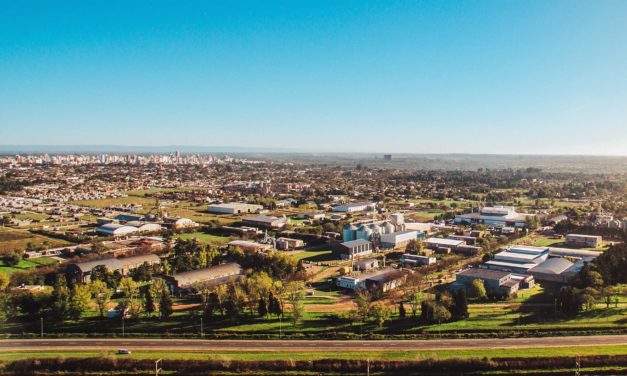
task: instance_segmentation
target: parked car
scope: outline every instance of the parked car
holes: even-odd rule
[[[123,355],[130,355],[131,353],[131,351],[127,349],[122,349],[124,348],[120,349],[119,349],[117,353]]]

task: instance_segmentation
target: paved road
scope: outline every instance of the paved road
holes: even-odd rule
[[[482,349],[491,348],[518,348],[572,346],[627,345],[627,335],[616,335],[612,336],[581,336],[559,337],[517,338],[413,340],[358,341],[294,340],[201,340],[179,339],[26,339],[0,340],[0,351],[53,350],[94,350],[127,348],[132,349],[188,351],[209,350],[274,351],[315,351],[404,350]]]

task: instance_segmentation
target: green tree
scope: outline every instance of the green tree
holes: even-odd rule
[[[373,306],[370,314],[379,327],[380,328],[382,328],[385,321],[389,320],[389,319],[391,315],[389,308],[385,306],[381,303],[378,303]]]
[[[412,317],[415,319],[417,316],[418,307],[420,307],[421,303],[421,293],[418,289],[414,289],[409,291],[405,294],[405,298],[406,298],[412,312]]]
[[[0,273],[0,292],[5,290],[7,287],[9,283],[9,278],[6,274],[2,273]]]
[[[156,309],[153,297],[150,288],[146,288],[144,294],[144,310],[149,317],[153,316],[152,315],[156,310]]]
[[[406,316],[406,310],[402,301],[401,301],[398,308],[399,310],[399,318],[404,319]]]
[[[453,303],[450,310],[453,318],[458,319],[463,319],[469,317],[468,306],[465,290],[463,288],[453,293]]]
[[[83,312],[87,310],[89,306],[91,299],[91,292],[89,286],[84,284],[76,284],[72,290],[71,293],[69,309],[69,317],[76,321],[79,320]]]
[[[487,294],[485,286],[484,281],[480,279],[474,279],[470,287],[468,289],[468,296],[469,296],[474,299],[482,301],[487,299]]]
[[[96,280],[91,282],[89,286],[93,297],[100,313],[100,317],[104,317],[109,302],[112,294],[112,290],[108,287],[106,283],[100,280]]]
[[[360,322],[365,322],[368,317],[369,317],[370,313],[372,299],[372,294],[367,290],[361,289],[356,292],[354,301],[356,305],[356,315],[359,319]]]
[[[59,319],[63,320],[67,319],[70,311],[70,292],[67,286],[66,280],[63,275],[58,275],[54,285],[53,292],[51,297],[52,301],[52,309],[53,315]]]
[[[283,290],[284,298],[292,307],[292,323],[294,326],[300,323],[302,319],[304,312],[304,305],[303,300],[306,294],[305,290],[304,281],[291,281],[286,283]]]
[[[173,313],[173,302],[169,292],[166,288],[161,291],[159,302],[159,308],[161,317],[167,318],[168,317]]]

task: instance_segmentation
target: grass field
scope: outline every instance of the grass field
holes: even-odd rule
[[[620,355],[625,353],[624,346],[612,346],[539,347],[535,348],[482,349],[466,350],[432,350],[400,351],[318,351],[212,351],[165,351],[133,350],[131,355],[117,355],[115,351],[110,350],[96,351],[74,351],[70,352],[58,351],[18,351],[0,352],[0,360],[13,360],[35,358],[58,357],[95,357],[102,356],[129,357],[137,359],[180,359],[184,360],[199,359],[244,360],[287,360],[350,359],[412,360],[429,359],[474,358],[516,357],[520,358],[553,356]]]
[[[4,265],[3,261],[0,259],[0,273],[3,273],[9,276],[13,273],[17,271],[22,271],[41,266],[51,265],[52,264],[56,264],[56,261],[50,258],[44,257],[33,259],[32,260],[26,259],[23,260],[15,266],[8,266]]]
[[[291,257],[297,261],[303,260],[308,261],[315,262],[319,262],[328,261],[336,259],[333,254],[331,250],[318,250],[314,251],[301,251],[293,253],[290,257]]]
[[[23,250],[27,247],[28,243],[32,243],[35,246],[44,246],[48,248],[62,247],[63,246],[70,245],[71,243],[62,240],[50,238],[43,236],[30,233],[26,230],[3,228],[0,231],[0,252],[15,250]]]
[[[532,246],[545,247],[560,247],[571,248],[573,247],[566,246],[563,239],[558,239],[547,236],[538,235],[534,234],[520,240],[524,243]],[[597,251],[603,251],[608,248],[608,244],[605,242],[601,246],[594,248],[596,247],[572,248],[577,249]]]
[[[228,243],[231,240],[228,237],[218,236],[201,232],[195,232],[191,233],[186,233],[178,235],[177,238],[187,240],[196,238],[200,242],[205,244],[209,244],[220,245]]]

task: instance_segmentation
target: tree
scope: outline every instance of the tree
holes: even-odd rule
[[[414,239],[410,240],[406,247],[406,251],[409,253],[418,254],[423,251],[423,244],[421,240],[419,239]]]
[[[378,324],[379,328],[382,328],[385,321],[389,320],[391,314],[389,309],[381,303],[378,303],[373,306],[370,313],[375,322]]]
[[[295,327],[302,319],[304,311],[304,307],[303,300],[305,297],[305,287],[303,281],[291,281],[286,283],[283,289],[283,294],[286,301],[291,305],[292,309],[292,323]]]
[[[367,290],[360,289],[356,292],[355,297],[356,310],[356,314],[360,321],[363,322],[369,317],[372,299],[371,293]]]
[[[53,292],[51,297],[52,301],[52,309],[53,315],[62,320],[64,320],[67,318],[70,311],[70,294],[64,275],[58,275],[54,285]]]
[[[439,304],[436,304],[433,309],[433,316],[432,321],[440,323],[445,322],[451,319],[451,314],[449,310],[445,307]]]
[[[1,258],[4,264],[11,267],[18,265],[22,260],[23,256],[23,251],[8,251]]]
[[[90,286],[91,292],[99,311],[101,317],[104,317],[108,303],[109,303],[112,293],[111,289],[109,289],[105,282],[99,280],[90,282]]]
[[[263,296],[259,299],[258,304],[257,312],[260,317],[267,317],[268,313],[268,305],[264,296]]]
[[[173,307],[173,302],[170,295],[169,291],[167,289],[163,289],[160,294],[159,307],[161,317],[165,317],[166,318],[170,316],[173,312],[172,305]]]
[[[259,272],[251,275],[250,277],[245,280],[245,285],[248,296],[247,301],[250,309],[251,315],[255,308],[259,308],[262,298],[266,297],[269,291],[271,290],[273,282],[267,273],[263,272]],[[264,305],[265,303],[265,299],[263,299]],[[267,313],[267,306],[265,310]]]
[[[138,293],[139,284],[132,279],[133,278],[127,277],[122,278],[118,287],[121,291],[123,296],[128,300],[132,299],[136,297]]]
[[[573,288],[569,286],[565,286],[560,289],[557,299],[557,303],[559,311],[566,315],[573,315],[577,314],[581,309],[583,304],[580,293]]]
[[[69,317],[76,321],[79,320],[82,314],[89,306],[91,299],[91,292],[89,286],[84,284],[78,284],[74,286],[71,292],[70,302],[69,309]]]
[[[412,313],[412,317],[415,319],[417,315],[417,311],[419,306],[421,305],[421,294],[419,290],[415,289],[406,293],[406,298],[411,309]]]
[[[94,241],[91,245],[91,249],[93,253],[100,255],[103,254],[108,251],[108,247],[104,246],[103,242],[99,241]]]
[[[404,319],[406,316],[406,310],[402,301],[401,301],[398,308],[399,310],[399,318]]]
[[[144,294],[144,310],[149,317],[156,311],[156,307],[154,301],[150,288],[146,288]]]
[[[2,273],[0,273],[0,292],[5,290],[7,287],[9,283],[9,278],[6,274]]]
[[[581,294],[581,302],[583,307],[585,307],[585,310],[589,310],[593,308],[596,303],[596,299],[595,297],[598,293],[597,291],[589,287],[585,289],[584,289],[582,293]]]
[[[530,215],[525,218],[526,226],[529,230],[534,230],[538,228],[539,226],[539,221],[538,216],[534,215]]]
[[[465,290],[463,288],[453,293],[453,303],[451,307],[451,314],[453,318],[458,319],[463,319],[469,317],[468,306]]]
[[[226,300],[224,303],[227,316],[228,316],[231,321],[237,321],[240,317],[244,308],[245,300],[245,295],[243,290],[240,284],[237,283],[233,283],[228,286]]]
[[[468,296],[469,296],[474,299],[479,300],[486,300],[487,298],[487,294],[485,286],[484,281],[480,279],[475,279],[472,283],[468,290]]]

